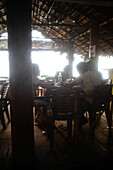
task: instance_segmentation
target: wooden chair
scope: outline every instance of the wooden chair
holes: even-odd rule
[[[109,129],[109,136],[108,140],[110,140],[111,133],[112,117],[112,112],[113,108],[111,107],[113,107],[112,102],[113,102],[112,91],[112,83],[113,82],[109,81],[108,82],[100,86],[96,87],[96,89],[95,89],[93,94],[92,95],[88,95],[84,96],[87,100],[88,98],[92,100],[92,111],[90,115],[89,114],[90,122],[90,133],[91,131],[94,136],[94,129],[96,124],[98,120],[102,115],[104,112],[106,115],[107,121]],[[96,114],[98,111],[98,116],[96,116]]]
[[[54,138],[54,129],[55,129],[63,136],[65,140],[70,141],[68,140],[72,138],[72,121],[74,114],[74,104],[75,96],[79,94],[81,90],[82,89],[78,87],[77,89],[76,87],[76,91],[74,88],[69,89],[71,88],[64,88],[52,90],[52,110],[51,117],[49,114],[49,121],[51,118],[51,122],[50,120],[49,123],[48,127],[50,128],[48,134],[49,132],[49,136],[51,148],[53,148]],[[67,128],[68,132],[67,137],[64,137],[62,134],[55,125],[55,120],[59,120],[63,121],[66,120],[67,122]]]
[[[7,82],[3,83],[3,86],[1,92],[0,107],[0,117],[2,124],[4,130],[6,127],[4,116],[4,112],[5,112],[8,120],[8,122],[10,122],[10,118],[8,108],[9,102],[8,95],[9,85],[9,81],[5,81]]]

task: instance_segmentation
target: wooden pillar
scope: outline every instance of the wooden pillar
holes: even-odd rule
[[[98,53],[99,39],[99,31],[97,25],[93,24],[92,23],[90,30],[90,40],[89,51],[89,55],[90,61],[91,59],[94,63],[94,66],[97,70],[98,68],[98,57],[99,53]]]
[[[74,49],[73,42],[70,42],[69,44],[69,48],[68,57],[70,69],[70,77],[74,76],[72,75],[73,73],[72,74],[73,68],[74,55],[73,57],[74,53]]]
[[[16,165],[17,166],[23,166],[28,165],[33,163],[34,159],[34,134],[33,123],[32,102],[32,77],[31,56],[31,0],[9,0],[7,3],[7,12],[8,40],[9,59],[10,67],[10,91],[11,107],[12,111],[11,118],[11,122],[12,144],[12,151],[13,161]]]

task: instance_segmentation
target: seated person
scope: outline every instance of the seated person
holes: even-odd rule
[[[102,85],[102,81],[103,81],[101,73],[98,71],[94,70],[93,66],[90,66],[93,64],[91,63],[92,64],[88,63],[81,62],[77,65],[77,69],[80,74],[81,75],[77,78],[71,83],[70,82],[70,86],[73,86],[79,84],[83,87],[82,88],[86,94],[91,94],[93,90],[94,90],[96,86]]]
[[[53,84],[53,82],[48,82],[50,83],[44,82],[44,81],[39,79],[38,77],[40,74],[40,70],[38,64],[34,64],[33,62],[32,67],[32,78],[33,90],[35,90],[36,88],[34,87],[39,86],[43,88],[51,87]],[[35,92],[33,91],[33,95],[35,95]]]
[[[66,65],[63,70],[62,75],[62,76],[63,81],[67,81],[65,80],[69,79],[70,75],[70,66],[68,65]]]
[[[93,66],[93,63],[89,62],[87,63],[81,62],[77,65],[77,69],[80,74],[80,76],[73,81],[74,82],[68,83],[68,86],[81,85],[81,87],[85,93],[86,94],[88,95],[93,93],[93,92],[95,88],[96,87],[100,85],[102,85],[103,81],[102,83],[102,78],[101,73],[95,70]],[[89,99],[80,99],[79,104],[79,124],[82,125],[86,123],[87,123],[87,119],[84,116],[84,114],[87,110],[91,116],[92,105],[91,107],[92,101]]]
[[[33,96],[35,96],[36,92],[35,93],[36,89],[36,86],[40,86],[44,88],[49,87],[54,84],[52,83],[46,83],[41,80],[36,76],[39,76],[40,74],[40,70],[38,64],[32,64],[32,70],[33,68],[32,73],[32,77],[33,91]],[[40,99],[38,100],[34,100],[34,104],[36,108],[37,113],[34,115],[36,115],[35,118],[35,124],[39,124],[38,119],[39,119],[39,115],[41,120],[42,117],[43,119],[43,115],[40,115],[38,114],[42,112],[40,109],[41,107],[43,108],[43,112],[47,112],[46,111],[48,106],[49,108],[51,104],[49,100],[47,99]],[[41,122],[40,123],[41,125]]]
[[[63,71],[58,72],[60,71],[58,71],[55,76],[56,83],[57,81],[58,83],[58,78],[60,72],[61,74],[62,82],[65,82],[68,78],[69,80],[70,74],[70,66],[68,65],[66,65],[63,70]]]

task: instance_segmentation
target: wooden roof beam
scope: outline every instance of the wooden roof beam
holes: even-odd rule
[[[77,39],[82,38],[86,36],[87,32],[87,30],[85,35],[83,31],[83,34],[82,32],[80,36],[80,34],[76,32],[77,36],[78,37],[73,39],[75,40],[79,40]],[[111,47],[112,49],[113,45],[108,42],[108,41],[101,37],[101,34],[100,36],[100,40],[101,40]]]
[[[54,0],[56,1],[67,2],[74,3],[85,4],[89,5],[102,6],[113,6],[113,1],[111,0],[97,0],[99,1],[91,0]]]
[[[55,30],[56,29],[50,28],[57,32],[58,35],[58,33],[61,34],[63,36],[60,32]],[[45,24],[46,26],[51,26],[49,24],[47,25],[47,23],[42,23],[40,24]],[[85,52],[86,54],[87,52],[82,48],[81,50]],[[64,31],[68,34],[69,34],[70,37],[70,35],[66,30],[62,30]],[[65,38],[68,40],[71,40],[67,38]],[[43,9],[42,10],[45,12]],[[50,16],[53,17],[55,16]],[[36,24],[38,25],[37,22]],[[75,43],[75,42],[74,41],[74,43]],[[77,47],[77,44],[76,45]],[[80,48],[80,47],[79,46],[79,48]]]
[[[79,47],[74,41],[74,45],[75,45],[80,49],[83,51],[85,52],[84,53],[87,53],[87,51],[86,51],[81,47]],[[83,53],[84,52],[79,52],[83,55],[85,55]],[[66,38],[66,39],[70,41],[70,39]],[[43,29],[46,30],[45,26]],[[48,31],[48,30],[47,29],[47,31]],[[60,32],[60,34],[61,34],[61,33]],[[62,34],[62,36],[63,36],[63,35]]]
[[[62,26],[75,27],[82,27],[80,24],[79,26],[77,22],[77,25],[65,24],[54,23],[50,24],[48,23],[48,26],[51,26],[49,25],[53,26]],[[62,30],[68,34],[70,36],[72,35],[64,29],[62,27]],[[51,18],[55,18],[53,19],[57,20],[59,19],[54,16],[50,14]],[[46,13],[44,9],[40,9],[42,10]],[[47,25],[47,23],[42,23],[46,25]],[[57,32],[59,32],[58,29]],[[43,15],[42,17],[44,18]],[[63,13],[62,15],[64,15]],[[55,9],[54,8],[54,10],[55,10]],[[57,9],[57,11],[58,11],[58,10]],[[59,12],[60,12],[60,11],[59,10]],[[52,20],[52,22],[53,22],[53,21]],[[57,25],[57,24],[58,24],[59,25]],[[71,30],[71,32],[72,32],[72,31]]]
[[[54,1],[51,6],[46,15],[45,18],[48,18],[48,16],[50,13],[55,3],[55,1]]]
[[[61,34],[63,36],[58,30],[56,31],[56,29],[52,29],[55,30],[57,34],[58,33]],[[51,17],[55,17],[53,18],[58,19],[56,17],[51,15]],[[62,29],[65,33],[67,31],[63,29]],[[44,10],[45,9],[40,9],[42,10],[46,13]],[[40,23],[42,24],[48,24],[46,23]],[[41,21],[37,19],[39,18],[35,18],[39,21]],[[66,33],[70,36],[68,32]],[[43,15],[42,17],[44,18]],[[44,25],[46,26],[48,25]],[[50,25],[49,24],[49,26],[50,26]],[[68,38],[67,37],[67,39],[68,39]]]
[[[69,24],[67,24],[61,23],[63,24],[55,23],[50,23],[52,24],[48,23],[36,23],[32,25],[46,26],[61,26],[74,27],[79,27],[77,28],[81,27],[85,27],[86,26],[82,26],[81,24],[81,26]],[[34,16],[34,18],[35,18],[35,17]]]
[[[79,9],[74,8],[76,9],[74,10],[76,10],[82,15],[86,18],[87,18],[93,23],[100,26],[103,22],[102,23],[98,23],[95,19],[94,21],[94,18],[93,18],[88,14],[85,13]],[[109,28],[105,29],[111,33],[113,33],[112,30],[109,29]],[[106,24],[110,22],[108,21],[107,21]],[[72,5],[72,7],[73,7],[73,6]]]
[[[53,30],[58,34],[60,34],[63,38],[63,34],[62,34],[58,31],[54,30],[56,29],[51,28],[49,28]],[[39,19],[38,18],[34,18],[37,19],[39,22]],[[35,24],[37,23],[33,24],[33,26],[38,24]],[[49,25],[44,25],[42,26],[47,26]],[[40,25],[39,26],[43,27],[41,26],[43,25]],[[46,23],[41,23],[44,24]],[[66,39],[68,39],[67,37]],[[44,28],[45,28],[46,27],[44,27]],[[47,31],[48,31],[48,30],[47,29]]]

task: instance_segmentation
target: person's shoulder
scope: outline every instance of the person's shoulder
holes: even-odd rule
[[[82,80],[83,79],[87,79],[92,77],[96,77],[97,76],[95,72],[91,70],[88,70],[88,71],[84,73],[80,76]]]
[[[88,71],[83,74],[85,75],[89,75],[87,74],[91,75],[93,74],[96,75],[102,74],[97,71],[89,70]]]

